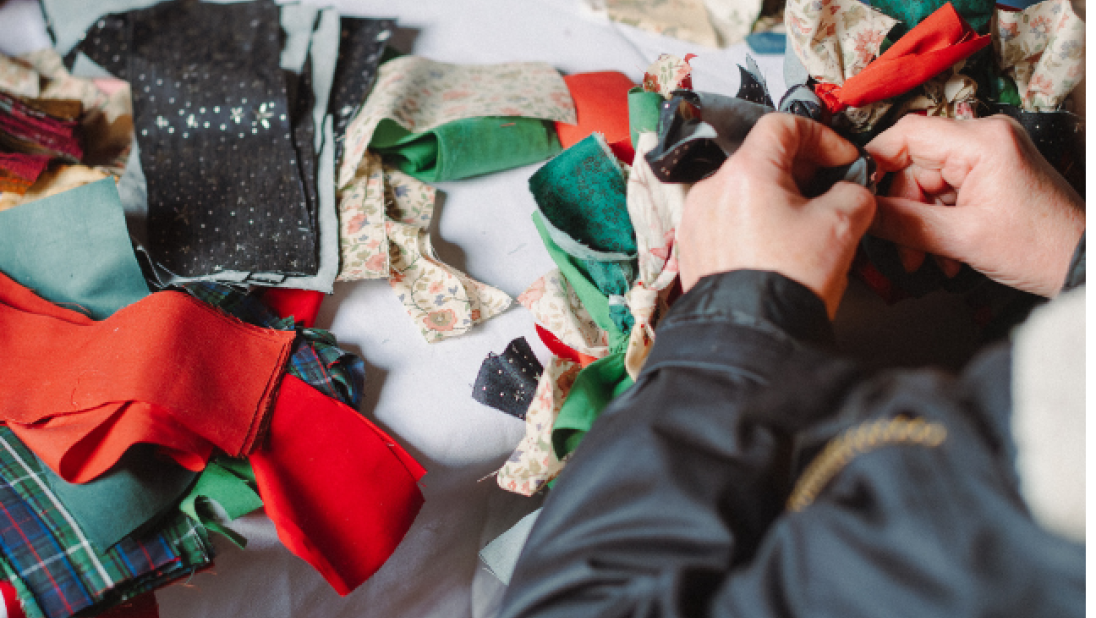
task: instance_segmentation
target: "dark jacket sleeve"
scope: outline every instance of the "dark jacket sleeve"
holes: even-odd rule
[[[957,380],[930,371],[868,377],[826,349],[832,338],[822,302],[807,289],[773,272],[739,271],[707,277],[677,303],[658,329],[658,340],[634,388],[612,404],[593,427],[552,490],[520,558],[500,615],[504,618],[607,616],[936,616],[1081,615],[1084,609],[1084,550],[1043,532],[1031,521],[1018,494],[1008,438],[1008,349],[993,350]]]

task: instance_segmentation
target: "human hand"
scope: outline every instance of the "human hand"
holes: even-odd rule
[[[678,235],[680,276],[684,291],[688,291],[702,276],[739,269],[773,270],[808,287],[823,300],[832,319],[847,285],[847,275],[858,242],[872,220],[874,202],[872,194],[862,186],[842,181],[812,200],[804,197],[800,189],[819,168],[846,165],[860,155],[855,147],[819,122],[788,114],[774,113],[763,116],[737,150],[714,175],[696,184],[687,196]]]
[[[918,265],[923,252],[966,263],[996,281],[1024,291],[1048,297],[1055,296],[1063,285],[1076,244],[1085,228],[1084,201],[1040,155],[1022,127],[1006,116],[964,121],[908,115],[865,146],[882,172],[896,172],[887,196],[876,196],[877,208],[870,232],[907,248],[902,259],[908,271]],[[945,272],[958,270],[944,262]]]

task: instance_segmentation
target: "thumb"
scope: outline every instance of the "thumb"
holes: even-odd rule
[[[932,204],[903,198],[876,196],[877,208],[869,230],[875,235],[910,248],[946,257],[961,259],[961,246],[957,241],[961,223],[959,219],[960,213],[955,207],[938,204]]]
[[[847,223],[846,229],[835,230],[839,240],[843,240],[842,236],[847,235],[847,240],[854,244],[858,241],[868,229],[872,222],[876,211],[876,198],[869,190],[862,186],[851,182],[841,181],[836,183],[826,192],[810,202],[812,208],[822,209],[838,213]]]

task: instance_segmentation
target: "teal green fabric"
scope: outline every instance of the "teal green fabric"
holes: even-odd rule
[[[627,208],[625,179],[616,159],[600,134],[595,133],[568,148],[542,167],[530,178],[529,186],[542,214],[553,226],[583,246],[595,251],[634,255],[637,250],[635,234]]]
[[[247,460],[233,459],[222,454],[210,461],[192,488],[182,500],[179,506],[181,511],[210,530],[219,533],[241,548],[246,546],[247,539],[221,524],[213,508],[212,503],[219,505],[225,512],[231,521],[263,507],[263,502],[258,493],[254,473]]]
[[[87,312],[93,319],[102,319],[149,293],[129,239],[122,205],[113,180],[109,178],[0,212],[0,271],[53,303]],[[197,476],[173,463],[156,458],[150,449],[137,448],[124,455],[107,473],[86,484],[69,484],[42,463],[43,476],[83,531],[102,551],[166,513]],[[124,509],[110,507],[125,503]]]
[[[370,143],[370,148],[405,172],[424,182],[437,182],[461,179],[544,161],[559,153],[561,148],[553,123],[535,118],[513,117],[476,117],[449,122],[429,131],[414,134],[388,118],[380,122]]]
[[[548,253],[560,271],[596,324],[608,333],[610,348],[623,348],[627,343],[627,334],[620,329],[612,319],[610,306],[607,296],[593,283],[587,268],[587,262],[574,257],[561,249],[554,241],[546,226],[541,213],[533,212],[532,218]]]
[[[47,300],[84,313],[97,320],[105,319],[116,310],[141,299],[149,293],[130,242],[120,199],[113,180],[109,178],[0,212],[0,271]]]
[[[871,6],[900,21],[890,32],[889,37],[896,40],[945,4],[948,0],[873,0]],[[988,32],[989,22],[995,8],[995,0],[950,0],[952,4],[960,16],[980,35]]]
[[[156,525],[165,514],[174,510],[173,505],[194,481],[197,474],[156,455],[157,446],[148,444],[139,444],[129,448],[109,471],[89,484],[75,484],[67,482],[55,474],[43,474],[52,490],[80,524],[82,530],[100,550],[106,551],[127,536]]]
[[[993,83],[995,87],[991,94],[998,103],[1013,105],[1019,107],[1021,106],[1021,100],[1015,82],[1008,76],[1003,75],[997,77]]]
[[[634,384],[625,367],[625,353],[616,352],[594,362],[582,369],[576,377],[570,392],[562,405],[552,431],[552,440],[553,448],[558,458],[562,458],[575,450],[601,412],[606,408],[611,401],[622,394]]]
[[[657,93],[647,92],[638,86],[631,89],[628,94],[628,103],[631,140],[633,144],[637,144],[639,132],[657,132],[661,105],[664,99]]]

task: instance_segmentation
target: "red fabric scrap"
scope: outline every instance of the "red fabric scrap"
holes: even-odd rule
[[[278,315],[283,318],[292,316],[295,322],[302,322],[306,328],[312,328],[315,324],[319,309],[325,295],[317,291],[286,288],[267,288],[263,294],[262,301]]]
[[[576,111],[577,124],[556,123],[556,130],[562,147],[566,149],[595,132],[602,133],[608,143],[627,141],[628,149],[632,148],[630,140],[628,101],[628,91],[636,85],[625,74],[613,71],[571,74],[563,78],[569,89]]]
[[[544,344],[555,356],[577,363],[585,367],[599,359],[578,351],[574,349],[566,344],[552,333],[539,325],[535,325],[536,331]]]
[[[7,371],[0,373],[0,416],[42,457],[44,462],[69,481],[88,481],[113,463],[103,452],[119,455],[137,441],[165,445],[170,453],[181,448],[180,463],[193,467],[208,455],[210,443],[237,457],[252,451],[266,423],[296,333],[249,326],[181,292],[155,293],[98,322],[45,300],[0,273],[0,333],[0,353],[7,361]],[[45,437],[29,434],[54,428],[58,438],[42,453]],[[78,455],[76,464],[61,465],[69,451]]]
[[[354,409],[319,392],[289,374],[284,378],[265,447],[249,456],[265,511],[277,528],[279,538],[290,551],[316,568],[340,595],[349,594],[382,566],[408,531],[424,501],[417,482],[426,472],[400,445]]]
[[[817,84],[815,91],[834,113],[847,107],[860,107],[905,93],[941,73],[991,43],[990,35],[978,36],[949,2],[943,5],[911,30],[858,74],[846,80],[843,86],[831,84]]]
[[[3,603],[7,618],[25,618],[25,613],[19,600],[17,591],[13,585],[6,580],[0,582],[0,595],[3,599]]]

